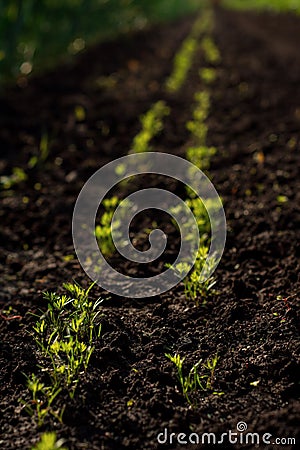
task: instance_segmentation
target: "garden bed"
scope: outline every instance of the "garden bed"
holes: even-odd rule
[[[74,399],[63,393],[58,401],[66,405],[62,423],[49,414],[40,429],[35,419],[27,414],[19,400],[30,401],[25,378],[35,372],[40,360],[33,337],[29,333],[36,320],[31,314],[47,308],[42,292],[63,292],[62,284],[74,280],[86,288],[90,283],[74,256],[71,231],[72,211],[79,191],[89,176],[106,163],[129,152],[134,138],[140,131],[139,117],[159,101],[165,101],[171,111],[163,120],[164,128],[151,142],[152,149],[185,157],[190,137],[186,124],[191,118],[195,103],[194,94],[204,87],[199,75],[205,57],[202,46],[198,48],[183,87],[175,94],[165,89],[165,81],[170,74],[175,54],[192,27],[192,18],[124,37],[118,41],[92,48],[79,57],[73,66],[66,66],[39,78],[20,79],[18,88],[10,88],[2,99],[0,125],[1,171],[8,176],[16,166],[22,174],[10,188],[1,191],[0,261],[2,274],[0,334],[2,343],[0,371],[2,380],[1,403],[2,412],[0,446],[4,449],[29,449],[45,430],[55,431],[69,449],[131,449],[180,448],[179,443],[158,446],[157,435],[166,429],[175,433],[221,433],[236,429],[237,422],[246,421],[249,431],[299,439],[299,337],[299,300],[300,212],[299,208],[300,124],[300,21],[294,16],[217,11],[213,35],[221,56],[211,94],[210,112],[205,122],[208,128],[207,145],[217,149],[210,162],[209,174],[224,203],[228,226],[227,244],[220,264],[215,274],[217,292],[199,306],[185,298],[182,284],[162,296],[137,300],[108,296],[95,286],[90,293],[91,299],[106,298],[101,307],[102,330],[86,371],[80,380]],[[164,354],[176,352],[186,357],[185,365],[187,369],[201,358],[205,361],[217,354],[218,360],[214,375],[214,391],[222,395],[199,390],[196,394],[196,406],[190,407],[180,389],[174,366]],[[124,271],[144,271],[130,266],[116,256],[112,261]],[[175,230],[171,229],[173,240],[167,250],[171,260],[179,240]],[[167,215],[161,215],[158,220],[168,231]],[[141,249],[146,244],[141,236]],[[135,224],[137,233],[143,231]],[[142,228],[148,225],[145,217]],[[255,448],[249,444],[240,447]]]

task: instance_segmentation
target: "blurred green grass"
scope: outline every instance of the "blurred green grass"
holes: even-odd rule
[[[183,15],[192,13],[208,0],[0,0],[0,82],[6,81],[51,67],[57,62],[81,51],[89,44],[111,38],[121,32],[125,32],[134,29],[142,29],[150,23],[173,20]]]
[[[300,0],[223,0],[224,7],[236,9],[240,9],[251,10],[251,9],[258,10],[270,10],[282,12],[287,11],[292,11],[300,13]]]

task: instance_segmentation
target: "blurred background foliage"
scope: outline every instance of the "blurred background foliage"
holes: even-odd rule
[[[47,68],[61,59],[82,51],[87,45],[96,41],[108,39],[120,32],[128,31],[132,29],[142,29],[150,23],[174,19],[180,16],[195,11],[204,0],[46,0],[0,0],[0,82],[11,79],[15,79],[20,74],[27,75],[32,72]]]
[[[210,0],[0,0],[0,84],[5,81],[14,80],[19,76],[26,76],[33,72],[49,68],[58,62],[82,51],[86,46],[94,42],[111,38],[120,32],[124,32],[134,29],[142,29],[150,23],[175,19],[180,16],[194,12]],[[300,10],[300,0],[223,0],[224,6],[239,8],[267,8]]]

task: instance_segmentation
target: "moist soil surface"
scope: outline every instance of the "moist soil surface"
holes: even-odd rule
[[[185,299],[182,284],[162,295],[138,300],[108,295],[95,286],[91,292],[91,298],[105,297],[102,307],[102,334],[95,346],[87,372],[82,376],[74,400],[63,394],[58,402],[67,403],[62,424],[50,416],[40,428],[24,410],[18,399],[30,401],[25,376],[36,372],[40,357],[30,332],[35,320],[31,314],[47,308],[42,292],[47,291],[63,292],[62,283],[75,280],[86,288],[90,283],[74,255],[71,231],[72,212],[78,193],[89,176],[106,163],[128,153],[133,138],[140,128],[139,118],[157,99],[165,100],[171,108],[164,130],[153,142],[153,149],[184,157],[189,138],[185,124],[191,117],[194,93],[202,88],[198,73],[204,62],[200,49],[185,84],[178,94],[165,94],[164,81],[171,71],[173,58],[193,22],[192,18],[124,36],[117,41],[92,47],[70,64],[29,80],[19,79],[17,87],[10,87],[2,94],[0,110],[1,173],[10,174],[13,167],[22,167],[29,179],[1,193],[0,262],[1,266],[0,319],[1,349],[1,449],[26,449],[32,447],[44,430],[55,430],[69,449],[117,449],[196,448],[196,445],[157,444],[157,435],[167,428],[169,433],[223,433],[236,430],[237,422],[244,421],[251,432],[272,434],[271,443],[278,437],[299,439],[299,326],[300,188],[298,175],[300,164],[300,19],[294,16],[220,11],[216,13],[214,37],[222,56],[212,94],[212,105],[208,121],[208,144],[216,147],[209,174],[224,203],[228,227],[226,249],[215,274],[217,292],[198,307]],[[164,354],[177,352],[186,357],[185,367],[218,354],[213,389],[222,395],[199,391],[195,395],[195,407],[191,409],[181,393],[174,367]],[[41,139],[47,133],[50,154],[46,161],[32,168],[28,167],[28,160],[37,153]],[[125,273],[141,276],[145,273],[142,266],[129,267],[121,258],[114,257],[112,263]],[[178,236],[170,225],[171,243],[166,260],[172,259]],[[244,445],[227,443],[217,448],[258,448],[250,443]],[[283,443],[274,446],[261,442],[259,448],[297,448]],[[160,215],[157,220],[168,230],[168,215]],[[148,219],[144,217],[133,231],[141,233]],[[150,275],[162,268],[163,263],[149,269]],[[141,237],[140,247],[145,248],[145,239]]]

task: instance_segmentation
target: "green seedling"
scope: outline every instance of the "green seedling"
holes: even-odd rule
[[[284,195],[278,195],[276,199],[277,199],[277,202],[281,204],[286,203],[289,201],[288,197]]]
[[[195,94],[196,105],[193,112],[193,119],[187,122],[186,127],[192,135],[193,145],[188,148],[186,152],[186,158],[199,169],[205,171],[209,169],[212,156],[216,153],[215,147],[208,147],[206,143],[207,139],[208,128],[205,122],[208,116],[210,107],[210,94],[206,89]],[[190,177],[193,178],[197,168],[190,168]],[[189,196],[193,196],[191,190],[187,189]]]
[[[164,354],[176,367],[177,371],[177,375],[183,394],[187,401],[191,406],[196,406],[195,402],[192,402],[191,395],[198,390],[205,391],[211,391],[213,387],[215,375],[215,371],[218,360],[218,356],[216,355],[209,359],[204,363],[203,363],[201,358],[196,364],[194,364],[186,376],[184,375],[183,366],[184,360],[185,362],[185,357],[182,358],[179,354],[174,354],[173,356],[170,354]]]
[[[210,294],[213,293],[212,288],[216,284],[216,280],[212,277],[205,279],[202,272],[203,272],[206,263],[207,261],[207,269],[209,269],[214,263],[213,259],[207,260],[208,252],[208,248],[203,245],[200,245],[192,271],[191,267],[188,263],[182,262],[175,265],[166,265],[169,267],[177,274],[180,279],[182,278],[183,274],[189,272],[187,276],[183,279],[184,289],[186,299],[194,302],[197,307],[201,304],[205,304]]]
[[[107,257],[112,256],[115,252],[115,245],[113,239],[118,239],[118,246],[125,246],[128,242],[120,242],[118,238],[122,237],[121,226],[121,222],[127,220],[127,211],[133,206],[129,199],[119,200],[117,196],[113,196],[113,197],[103,200],[104,211],[100,219],[100,224],[95,227],[95,235],[100,247],[102,254]],[[112,220],[117,207],[119,207],[118,214],[118,219]]]
[[[217,71],[213,68],[201,68],[199,72],[200,77],[205,84],[209,85],[215,82],[215,81],[217,77]]]
[[[198,227],[200,238],[202,244],[209,243],[209,239],[211,231],[211,226],[210,222],[209,213],[215,217],[217,213],[221,206],[220,202],[210,199],[206,199],[205,206],[201,198],[197,197],[195,193],[192,189],[188,189],[189,198],[185,200],[186,206],[190,209]],[[191,233],[187,232],[186,237],[187,240],[191,240],[193,237],[192,229],[193,223],[189,221],[181,224],[181,227],[185,228],[191,231]],[[175,215],[180,213],[184,214],[185,210],[183,206],[179,205],[175,207],[170,209],[170,213]],[[176,220],[171,220],[176,228],[179,229],[178,225]]]
[[[29,159],[28,166],[31,169],[35,167],[40,166],[45,163],[49,155],[49,143],[48,134],[44,133],[41,138],[38,151],[38,154],[33,156]]]
[[[74,109],[74,114],[77,122],[83,122],[86,118],[86,112],[85,108],[81,105],[76,105]]]
[[[194,119],[197,120],[205,120],[207,116],[210,106],[210,95],[208,91],[207,90],[203,90],[196,93],[195,93],[194,97],[196,102],[197,102],[198,108],[195,109],[194,114]],[[201,111],[205,112],[204,113],[204,117],[203,118],[202,113]]]
[[[126,171],[126,165],[122,163],[121,163],[117,165],[115,169],[115,173],[119,176],[122,176]]]
[[[207,124],[195,121],[190,121],[186,124],[187,128],[196,138],[200,145],[204,145],[206,141],[208,130]]]
[[[171,93],[177,92],[185,82],[187,75],[192,65],[193,59],[197,49],[197,42],[196,38],[189,36],[184,41],[181,48],[176,55],[174,59],[174,65],[173,70],[170,76],[166,82],[166,90]]]
[[[56,410],[53,407],[53,402],[61,391],[63,389],[56,384],[51,384],[47,386],[33,373],[30,377],[26,377],[27,379],[27,387],[33,399],[29,402],[21,401],[25,409],[30,416],[36,416],[38,426],[42,425],[47,415],[50,414],[54,416],[58,420],[62,423],[62,417],[64,410],[64,408]]]
[[[201,241],[207,241],[211,230],[210,221],[206,207],[204,205],[203,201],[198,197],[194,198],[190,198],[186,200],[186,203],[192,212],[198,226],[199,233]]]
[[[212,32],[214,20],[213,19],[213,10],[208,7],[206,7],[202,13],[194,23],[190,35],[199,38],[202,34],[209,34]]]
[[[132,153],[137,153],[146,152],[151,150],[150,145],[151,139],[161,132],[163,128],[163,118],[169,115],[170,109],[164,101],[158,101],[153,105],[149,111],[140,118],[142,129],[135,137],[133,141],[132,148]]]
[[[211,37],[206,36],[202,39],[201,46],[203,50],[205,59],[208,63],[213,64],[215,65],[221,61],[221,57],[218,49],[213,41]]]
[[[195,22],[189,35],[184,40],[174,59],[173,68],[172,72],[168,78],[165,85],[167,92],[171,93],[175,93],[180,90],[185,81],[193,63],[193,60],[198,47],[198,39],[202,34],[211,32],[213,22],[212,17],[212,10],[207,9]]]
[[[55,432],[46,432],[41,435],[41,439],[40,440],[35,446],[30,449],[33,450],[59,450],[57,449],[63,450],[67,450],[67,448],[62,446],[63,444],[63,440],[57,440]]]
[[[27,180],[28,176],[27,175],[23,169],[19,167],[14,167],[12,170],[12,174],[8,176],[0,176],[0,189],[8,190],[20,183]]]
[[[208,128],[205,122],[208,116],[210,107],[210,96],[208,92],[204,90],[195,94],[196,105],[193,112],[193,119],[187,122],[186,127],[191,133],[195,141],[195,144],[201,146],[206,146],[206,140],[207,136]]]
[[[101,298],[94,302],[89,299],[89,293],[94,284],[85,290],[77,284],[67,283],[63,285],[68,294],[61,295],[51,292],[44,293],[44,297],[48,304],[47,312],[37,316],[32,334],[39,349],[44,359],[41,368],[43,379],[47,377],[47,384],[34,374],[28,379],[27,384],[32,396],[32,401],[25,404],[26,410],[32,415],[36,414],[39,424],[43,423],[45,417],[49,413],[62,420],[63,408],[57,413],[52,404],[62,389],[67,390],[70,398],[74,398],[76,388],[81,376],[87,369],[91,355],[94,349],[93,341],[101,336],[101,324],[99,323]]]
[[[205,273],[215,266],[215,260],[212,256],[208,260],[208,248],[203,245],[200,245],[197,255],[193,270],[190,276],[190,282],[187,291],[187,298],[193,300],[198,307],[200,303],[205,304],[209,296],[215,292],[212,288],[216,285],[216,281],[214,277],[211,276],[206,279],[204,276]]]
[[[22,168],[18,167],[14,167],[12,170],[12,174],[8,176],[0,176],[0,189],[8,190],[28,179],[28,175],[26,173]],[[48,157],[49,153],[48,134],[43,134],[40,142],[38,155],[33,156],[29,159],[28,163],[28,167],[31,169],[45,162]]]
[[[115,88],[118,83],[118,78],[117,74],[114,73],[108,76],[100,76],[100,77],[96,79],[95,84],[96,87],[101,89],[110,90]]]
[[[209,147],[202,145],[201,146],[193,147],[189,147],[186,152],[186,158],[193,164],[201,170],[206,171],[210,168],[210,163],[212,156],[214,156],[216,152],[216,148],[214,147]]]
[[[115,196],[110,198],[106,199],[102,202],[105,210],[100,219],[100,224],[95,227],[95,236],[99,243],[102,252],[104,256],[111,256],[115,251],[115,246],[113,242],[112,233],[112,220],[115,210],[119,203],[119,199]],[[114,231],[118,232],[117,231],[120,225],[120,223],[115,220],[114,225]]]
[[[219,357],[216,353],[213,357],[207,359],[205,363],[204,364],[204,368],[207,369],[206,388],[206,390],[213,390],[213,388],[215,377],[215,372]],[[217,393],[220,394],[220,393],[221,392]]]
[[[217,199],[213,199],[207,198],[204,203],[199,197],[196,197],[194,192],[192,192],[189,199],[186,200],[186,204],[192,211],[198,225],[201,242],[205,243],[209,243],[211,230],[210,217],[214,217],[214,221],[217,226],[217,219],[218,213],[222,207],[222,201]]]

